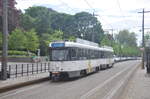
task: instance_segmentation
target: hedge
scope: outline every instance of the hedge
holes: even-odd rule
[[[15,56],[13,55],[22,56],[28,56],[28,52],[24,51],[19,51],[13,50],[9,50],[8,52],[8,56]],[[30,51],[30,55],[33,56],[35,56],[35,53],[31,53]],[[2,55],[2,51],[0,51],[0,55]]]

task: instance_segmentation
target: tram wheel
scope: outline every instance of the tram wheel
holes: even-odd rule
[[[86,73],[87,75],[86,70],[81,70],[80,75],[82,77],[86,75]]]

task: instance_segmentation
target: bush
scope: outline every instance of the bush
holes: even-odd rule
[[[28,52],[24,51],[19,51],[13,50],[9,50],[8,52],[8,56],[28,56]],[[35,56],[35,53],[30,53],[31,56]],[[0,51],[0,55],[2,55],[2,51]]]

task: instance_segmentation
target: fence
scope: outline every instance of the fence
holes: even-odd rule
[[[18,77],[31,75],[35,74],[48,72],[50,68],[50,63],[48,62],[44,62],[46,63],[32,63],[24,64],[26,63],[22,64],[14,64],[8,65],[8,69],[7,67],[8,71],[8,76],[9,74],[11,78],[14,77]]]

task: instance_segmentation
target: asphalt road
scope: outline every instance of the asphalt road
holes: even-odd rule
[[[0,94],[0,99],[111,99],[110,97],[115,90],[116,89],[115,85],[116,87],[123,78],[124,80],[125,75],[138,65],[140,61],[128,61],[124,62],[121,62],[114,65],[114,67],[106,70],[100,71],[91,75],[86,76],[86,77],[75,79],[68,81],[53,82],[49,81],[42,83],[25,87],[11,91],[4,93]]]

